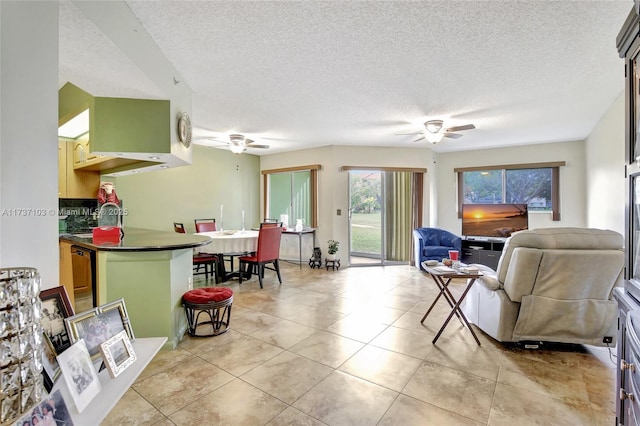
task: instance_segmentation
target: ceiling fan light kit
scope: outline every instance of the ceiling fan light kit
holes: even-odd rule
[[[451,127],[443,130],[443,120],[429,120],[423,123],[425,130],[414,133],[400,133],[397,135],[419,134],[423,136],[413,141],[414,143],[425,139],[431,143],[434,144],[441,142],[444,137],[456,139],[462,136],[461,134],[453,133],[451,132],[475,129],[475,125],[471,124],[466,124],[464,125]]]
[[[443,133],[439,133],[435,132],[437,133],[429,133],[425,134],[426,139],[432,144],[436,144],[442,141],[442,140],[445,135]]]
[[[268,149],[269,145],[258,144],[254,144],[254,140],[247,138],[241,134],[231,134],[228,136],[229,140],[228,142],[221,140],[216,137],[209,137],[205,136],[201,137],[196,137],[196,139],[205,139],[214,141],[219,142],[225,144],[229,147],[230,151],[237,154],[243,153],[247,148]]]

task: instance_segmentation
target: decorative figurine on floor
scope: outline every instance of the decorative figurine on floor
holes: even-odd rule
[[[314,247],[313,255],[312,256],[309,261],[309,265],[312,269],[318,266],[318,270],[322,265],[322,258],[321,249],[318,247]]]
[[[339,242],[335,240],[328,240],[328,257],[325,261],[325,265],[328,271],[330,265],[334,270],[339,269],[340,265],[340,260],[334,255],[338,252]]]

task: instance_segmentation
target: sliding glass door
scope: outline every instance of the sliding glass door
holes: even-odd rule
[[[408,263],[411,257],[411,243],[413,198],[413,181],[411,172],[401,172],[370,170],[350,170],[349,175],[349,195],[350,199],[349,220],[349,253],[351,266],[359,266],[398,263]]]

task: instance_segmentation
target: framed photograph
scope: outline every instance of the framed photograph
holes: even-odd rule
[[[73,422],[61,393],[59,389],[52,394],[44,396],[41,402],[22,416],[15,424],[17,426],[54,425],[67,426],[72,426]]]
[[[82,412],[87,406],[93,398],[97,396],[101,389],[101,385],[84,340],[79,340],[57,357],[62,373],[71,395],[76,405],[78,412]]]
[[[111,377],[115,378],[128,367],[137,359],[132,345],[125,331],[124,330],[100,345],[101,353]]]
[[[47,333],[43,332],[43,342],[42,346],[43,350],[43,368],[42,372],[44,381],[44,386],[49,393],[60,374],[60,368],[57,359],[57,355]]]
[[[100,306],[93,309],[65,319],[65,323],[69,332],[72,343],[83,339],[93,361],[101,357],[100,345],[122,331],[126,331],[130,341],[135,340],[129,320],[124,301],[124,299],[117,300]]]
[[[43,290],[39,294],[42,304],[42,309],[41,324],[45,332],[52,344],[56,354],[60,354],[71,345],[71,342],[66,328],[65,327],[64,319],[73,316],[74,312],[64,286],[60,286],[54,288]]]

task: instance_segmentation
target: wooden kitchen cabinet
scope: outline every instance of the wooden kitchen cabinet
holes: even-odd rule
[[[60,241],[59,244],[59,252],[60,260],[59,273],[60,285],[64,286],[70,301],[75,311],[75,302],[73,280],[73,275],[71,251],[71,243]]]
[[[100,170],[100,167],[95,167],[99,164],[113,159],[115,158],[96,154],[91,152],[91,144],[88,133],[87,133],[77,138],[73,144],[73,168],[76,170],[80,169],[91,170]]]
[[[99,172],[74,169],[74,154],[76,143],[61,140],[58,144],[58,148],[59,160],[58,164],[59,168],[59,198],[96,198],[100,182],[100,177]]]
[[[58,144],[58,198],[65,198],[67,193],[67,156],[66,151],[67,149],[66,142],[59,141]]]

